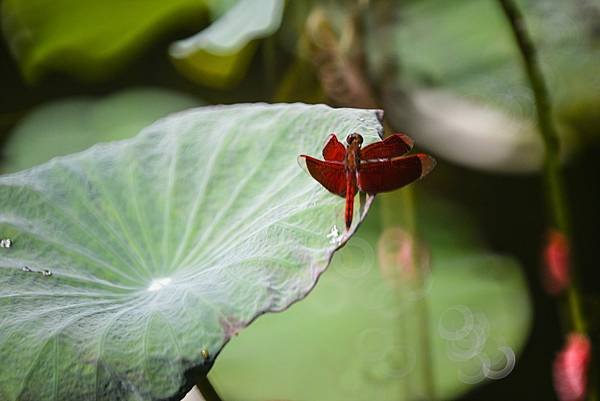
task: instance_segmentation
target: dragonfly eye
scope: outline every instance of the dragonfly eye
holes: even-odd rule
[[[356,141],[359,145],[361,145],[363,141],[363,139],[361,135],[357,133],[355,133],[348,135],[348,137],[346,139],[348,145],[349,145]]]

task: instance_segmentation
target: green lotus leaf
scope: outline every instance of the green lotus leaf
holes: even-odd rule
[[[135,1],[101,0],[87,1],[59,0],[41,0],[32,2],[27,0],[7,0],[2,2],[2,23],[3,31],[12,52],[18,61],[24,76],[28,81],[35,81],[49,71],[59,71],[86,79],[100,79],[109,75],[136,56],[147,46],[163,34],[183,25],[198,24],[203,21],[206,7],[202,0],[181,0],[163,1],[157,0]]]
[[[225,87],[234,85],[241,79],[254,53],[256,45],[255,39],[266,37],[274,33],[280,26],[285,4],[284,0],[240,0],[227,12],[208,27],[192,37],[173,43],[170,49],[170,54],[176,65],[183,73],[191,79],[205,85],[216,87]]]
[[[339,246],[343,245],[361,219],[347,234],[332,240],[332,226],[343,227],[343,199],[331,195],[300,169],[295,160],[299,153],[318,154],[327,135],[334,131],[342,135],[355,131],[363,133],[368,143],[379,139],[382,128],[377,111],[332,108],[325,106],[256,104],[198,108],[176,114],[154,123],[132,139],[96,145],[82,152],[53,159],[37,167],[0,177],[0,238],[7,239],[0,250],[0,400],[148,400],[179,399],[210,367],[227,341],[263,313],[283,310],[307,295]]]
[[[532,313],[524,275],[514,259],[489,253],[482,244],[476,229],[459,209],[424,197],[420,203],[419,225],[430,254],[431,272],[424,291],[391,286],[382,268],[379,248],[383,229],[379,226],[377,209],[372,211],[359,232],[334,258],[332,264],[308,299],[294,306],[284,314],[270,315],[258,321],[233,340],[220,356],[209,376],[224,400],[312,400],[331,401],[404,400],[428,399],[422,372],[427,355],[422,352],[423,338],[428,340],[436,399],[454,399],[475,385],[492,379],[499,380],[510,373],[529,331]],[[430,314],[424,326],[420,320],[419,304],[423,299],[429,304]]]
[[[126,90],[100,99],[89,97],[70,98],[43,104],[32,111],[13,129],[6,144],[3,148],[2,162],[0,172],[12,172],[32,167],[47,161],[53,157],[78,152],[100,142],[124,139],[132,137],[142,129],[157,119],[170,113],[201,105],[201,101],[184,94],[164,89],[147,87]]]

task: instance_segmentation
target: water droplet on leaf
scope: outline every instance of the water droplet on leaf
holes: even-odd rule
[[[336,245],[339,244],[340,240],[340,233],[338,227],[337,229],[337,225],[334,225],[327,236],[330,240],[330,244]]]

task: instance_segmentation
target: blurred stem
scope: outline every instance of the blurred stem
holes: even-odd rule
[[[419,318],[420,340],[421,355],[426,362],[423,366],[424,389],[428,400],[435,400],[435,386],[432,360],[433,356],[430,335],[430,309],[428,304],[428,300],[424,293],[427,279],[423,266],[416,218],[417,214],[416,205],[416,195],[413,187],[407,187],[400,194],[402,194],[405,213],[406,227],[413,239],[412,244],[412,251],[415,276],[415,289],[418,293],[418,299],[415,303]]]
[[[205,401],[222,401],[222,400],[210,382],[207,376],[202,375],[196,383],[196,385]]]
[[[569,231],[569,225],[566,211],[559,155],[559,138],[553,123],[550,100],[543,76],[538,61],[537,53],[526,27],[523,16],[512,0],[498,0],[510,24],[522,58],[528,79],[534,93],[536,111],[539,128],[546,150],[545,167],[546,182],[548,199],[551,209],[551,220],[553,225],[567,235]]]
[[[526,26],[523,15],[513,0],[498,0],[503,11],[509,23],[522,58],[528,79],[534,95],[537,119],[540,133],[544,142],[546,154],[544,168],[547,202],[550,208],[550,217],[551,224],[565,234],[570,241],[571,237],[569,216],[567,210],[564,183],[560,164],[559,139],[552,117],[551,102],[539,63],[536,50]],[[577,276],[572,256],[571,258],[571,279],[570,284],[566,291],[566,301],[568,305],[570,329],[585,334],[587,329],[579,292],[576,281]],[[590,387],[589,400],[597,399],[595,389]]]
[[[566,235],[569,240],[571,239],[570,228],[565,199],[565,192],[559,157],[559,139],[552,120],[551,106],[548,93],[538,61],[536,51],[525,25],[525,22],[521,13],[512,0],[498,0],[510,24],[521,55],[523,59],[527,75],[534,94],[537,118],[540,132],[545,145],[545,157],[544,170],[547,199],[550,209],[550,216],[551,224]],[[571,328],[580,332],[586,332],[586,327],[576,287],[573,279],[567,293],[570,312]],[[574,274],[573,263],[571,270]]]
[[[421,363],[420,380],[421,386],[417,385],[420,393],[415,393],[415,384],[418,380],[407,382],[407,393],[405,398],[421,398],[431,401],[435,400],[435,384],[432,360],[432,348],[430,334],[430,310],[427,298],[424,294],[427,277],[423,269],[417,220],[416,194],[413,187],[409,186],[398,191],[381,196],[381,219],[384,230],[395,227],[401,227],[407,231],[412,241],[411,247],[412,264],[414,276],[410,283],[405,282],[400,289],[402,297],[406,291],[417,294],[414,304],[416,327],[413,327],[417,335],[411,338],[417,338],[418,344],[414,345],[418,347]],[[405,333],[411,332],[406,326],[408,319],[402,319],[400,329]],[[386,136],[392,132],[389,127],[385,125]]]

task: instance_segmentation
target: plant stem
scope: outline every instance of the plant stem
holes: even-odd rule
[[[560,165],[559,138],[553,122],[550,98],[538,60],[536,49],[528,31],[522,14],[513,0],[498,0],[503,11],[509,23],[519,50],[534,97],[539,130],[545,146],[544,172],[547,202],[549,206],[550,223],[562,232],[570,240],[570,223],[566,205],[564,184]],[[570,271],[571,277],[570,284],[566,291],[566,299],[570,329],[585,334],[587,329],[583,310],[577,285],[575,268],[571,256]],[[596,390],[590,386],[588,400],[596,400]]]
[[[207,376],[202,375],[196,383],[196,385],[205,401],[222,401],[222,400],[210,382]]]
[[[566,206],[564,185],[561,172],[559,153],[559,139],[553,123],[549,96],[537,58],[537,54],[528,32],[522,15],[512,0],[498,0],[509,22],[519,49],[534,96],[539,131],[543,139],[546,151],[544,169],[547,201],[550,207],[550,223],[566,235],[570,239],[570,226]],[[567,299],[569,304],[571,328],[580,332],[585,332],[586,328],[576,287],[573,283],[567,291]]]
[[[410,386],[407,391],[406,398],[422,397],[429,401],[435,401],[435,377],[432,363],[432,348],[430,334],[430,309],[428,300],[424,293],[427,280],[427,275],[423,268],[422,251],[419,239],[419,233],[417,221],[417,212],[416,193],[411,185],[396,192],[381,196],[382,213],[381,214],[383,228],[402,227],[408,232],[412,240],[411,261],[414,278],[404,284],[406,288],[400,288],[403,293],[408,291],[417,295],[417,299],[413,301],[416,314],[412,319],[402,319],[400,323],[404,332],[418,338],[418,343],[413,345],[419,349],[420,361],[420,377],[414,381],[420,383],[417,387],[419,394],[414,393],[414,386]],[[384,124],[385,137],[393,132],[388,125]],[[414,323],[410,325],[409,321]],[[404,327],[408,325],[412,327]]]
[[[416,303],[416,308],[418,312],[419,322],[419,343],[421,356],[425,362],[422,367],[422,372],[427,399],[431,401],[435,400],[435,384],[433,368],[431,361],[433,360],[431,340],[430,337],[430,310],[428,300],[424,293],[427,280],[427,276],[423,268],[423,263],[416,220],[417,213],[415,200],[416,196],[414,189],[411,187],[407,187],[401,192],[404,206],[406,226],[412,238],[412,251],[415,276],[415,290],[419,294]]]
[[[513,0],[498,0],[510,25],[524,63],[525,70],[534,95],[537,119],[540,133],[544,143],[546,152],[544,169],[546,181],[548,201],[551,208],[551,222],[563,233],[568,234],[570,229],[566,211],[562,178],[560,170],[559,145],[559,138],[552,120],[551,105],[548,92],[539,64],[537,53],[526,27],[523,16],[517,7]]]
[[[415,274],[409,277],[403,275],[397,278],[399,283],[398,292],[399,297],[409,297],[402,303],[411,302],[413,313],[402,317],[399,321],[399,330],[409,342],[405,345],[410,349],[418,350],[418,360],[414,375],[409,376],[405,383],[405,395],[401,398],[414,399],[435,400],[435,378],[432,363],[432,349],[430,332],[430,309],[428,299],[424,294],[428,277],[423,265],[422,250],[418,232],[416,204],[416,194],[413,187],[406,187],[397,192],[384,194],[380,196],[382,226],[384,230],[400,227],[408,233],[411,239],[411,271]]]

